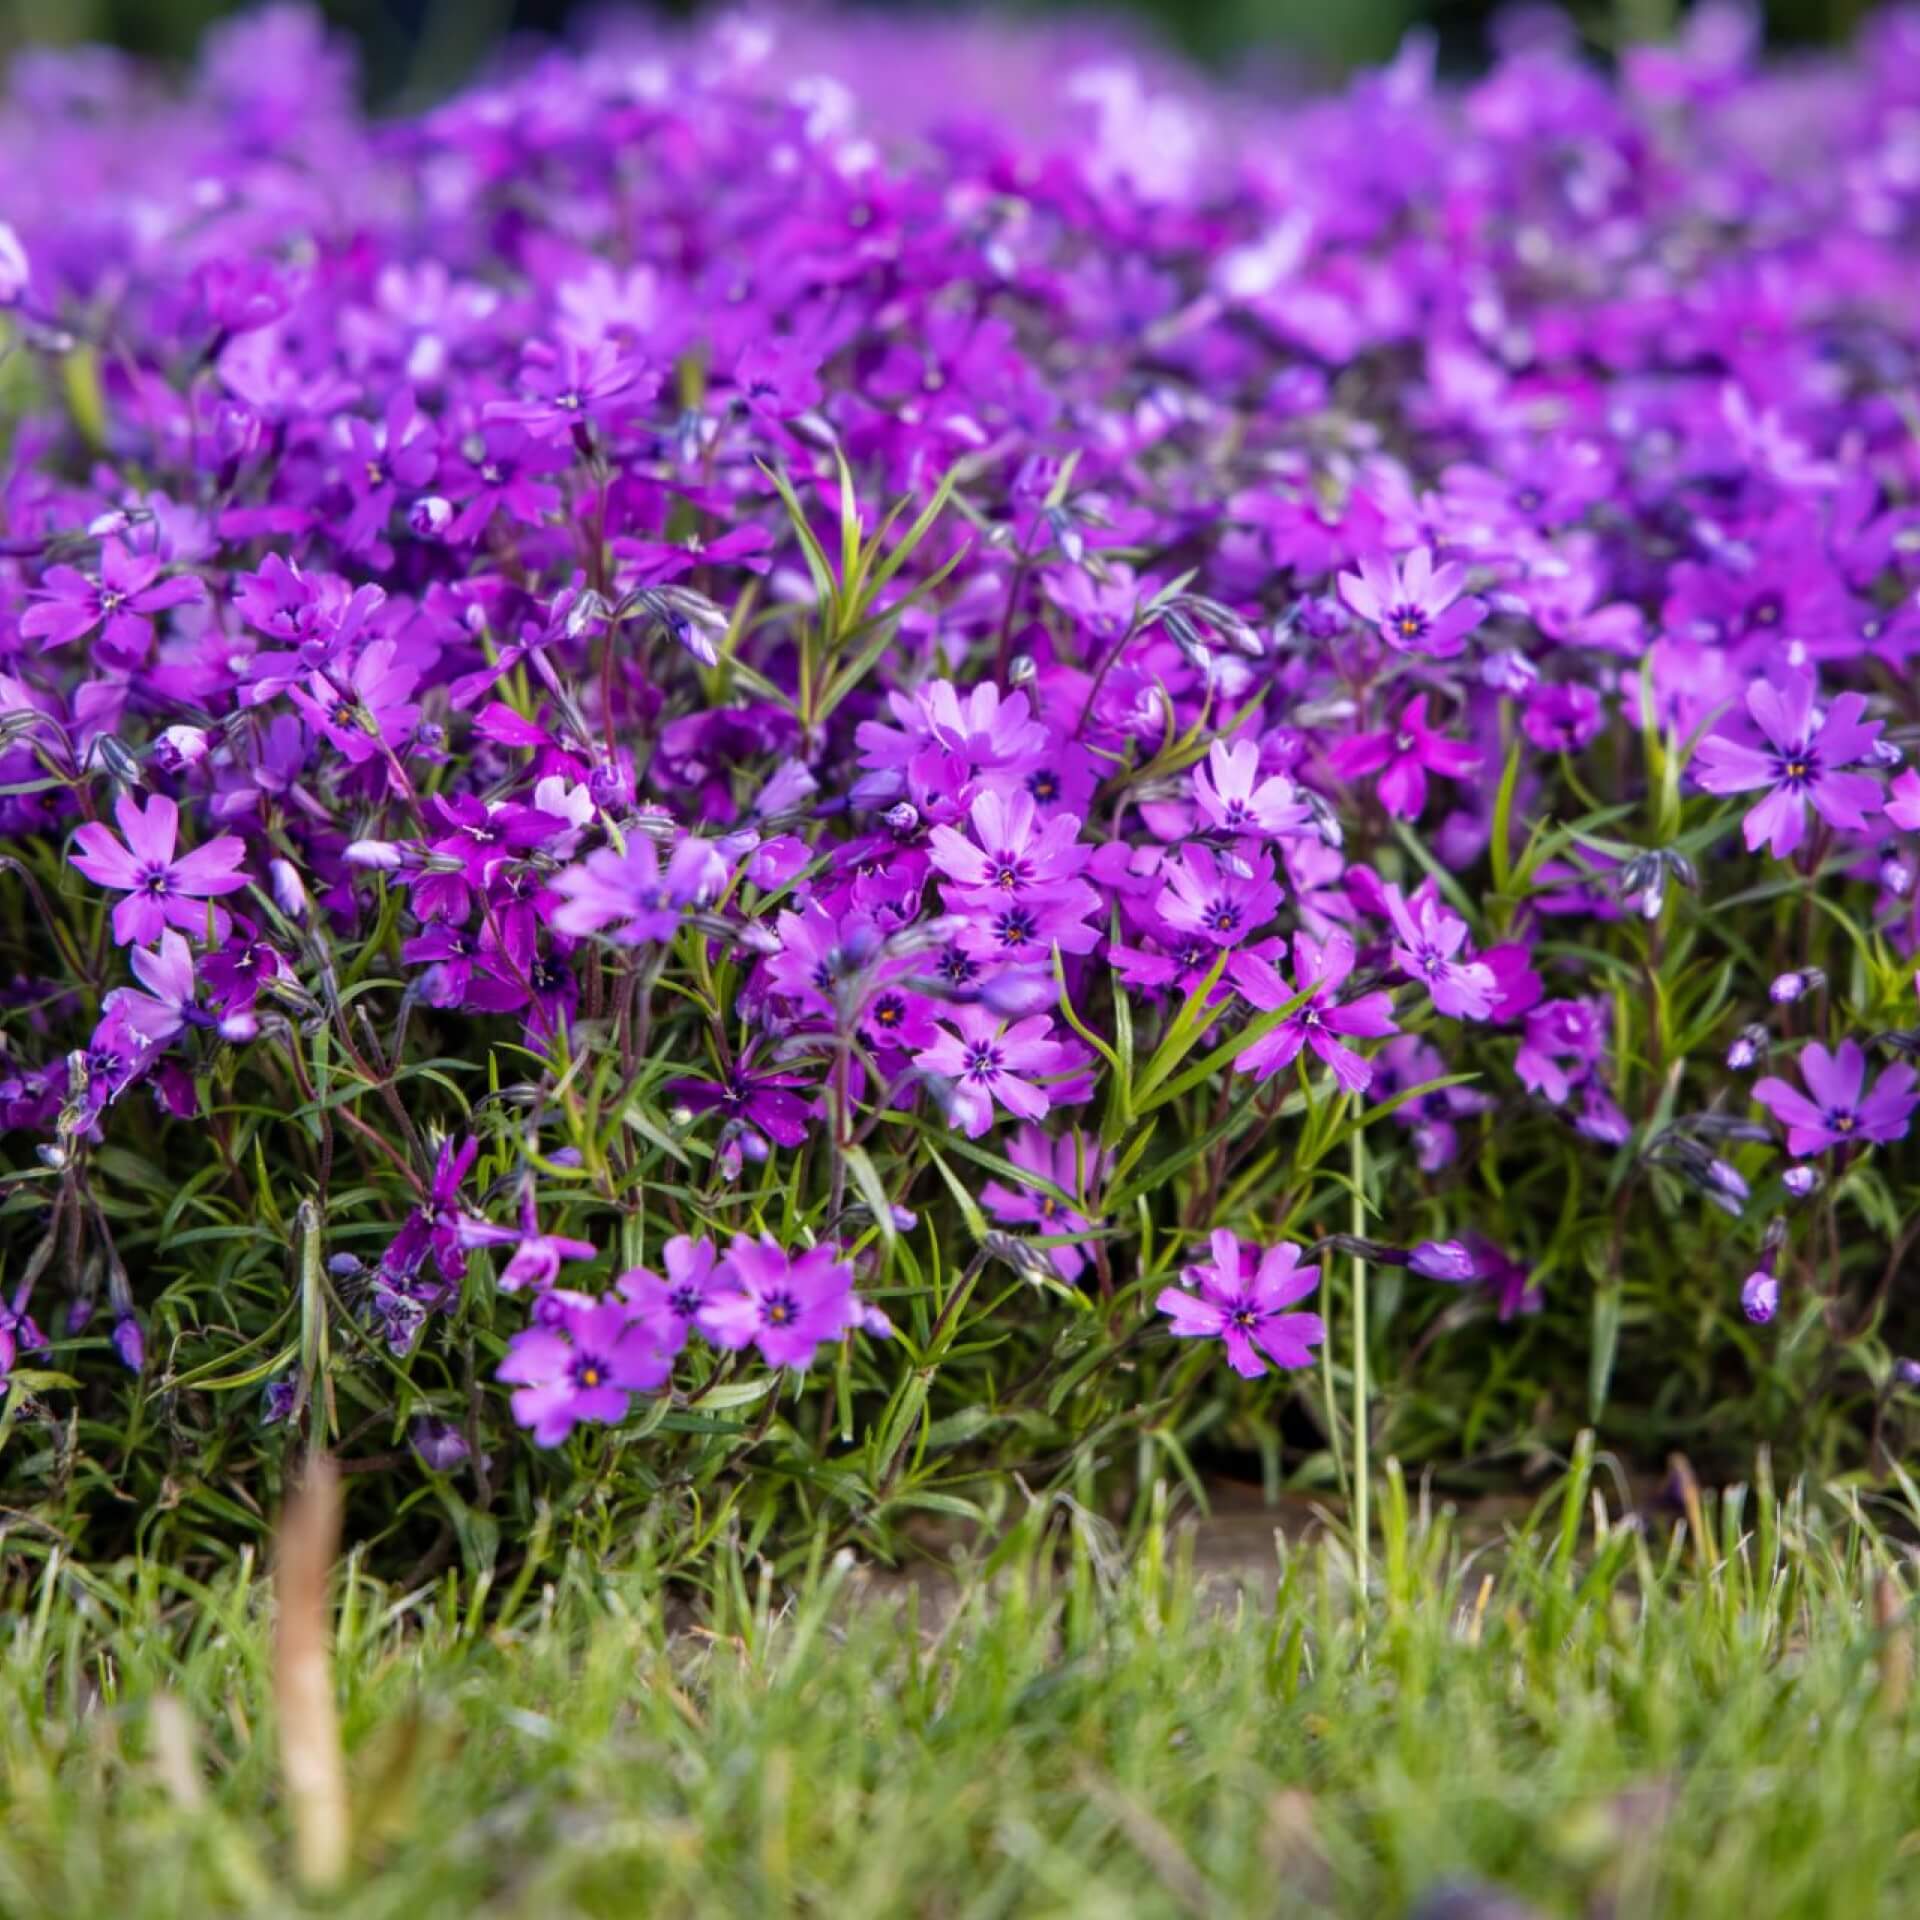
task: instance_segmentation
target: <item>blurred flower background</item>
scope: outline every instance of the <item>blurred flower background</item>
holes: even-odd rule
[[[1132,16],[1173,44],[1202,59],[1262,62],[1315,77],[1384,58],[1410,27],[1423,26],[1439,34],[1444,58],[1478,59],[1501,17],[1524,16],[1531,8],[1504,0],[1108,0],[998,0],[986,7],[959,0],[894,0],[860,10],[897,19],[956,12],[1033,16]],[[376,101],[410,100],[446,91],[516,33],[557,33],[617,10],[600,0],[322,0],[321,11],[361,45],[366,83]],[[237,0],[0,0],[0,58],[23,46],[95,41],[151,56],[187,58],[209,23],[238,10]],[[1576,0],[1569,9],[1596,47],[1663,36],[1688,9],[1676,0]],[[1870,9],[1870,0],[1766,0],[1757,7],[1776,46],[1845,39]],[[699,0],[656,0],[650,11],[688,18],[718,9]]]

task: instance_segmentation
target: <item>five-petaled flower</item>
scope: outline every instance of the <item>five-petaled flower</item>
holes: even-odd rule
[[[617,1298],[600,1301],[555,1289],[543,1293],[543,1316],[512,1338],[496,1376],[516,1389],[509,1399],[514,1418],[542,1446],[556,1446],[582,1421],[617,1422],[626,1416],[632,1394],[658,1392],[668,1380],[674,1355],[661,1342],[655,1325]]]
[[[1464,593],[1467,570],[1456,561],[1437,565],[1430,549],[1416,548],[1400,564],[1385,555],[1370,555],[1360,560],[1358,572],[1342,572],[1337,579],[1342,599],[1354,613],[1374,626],[1394,650],[1445,659],[1461,653],[1467,637],[1487,617],[1485,603]]]
[[[1310,996],[1269,1031],[1254,1039],[1235,1058],[1235,1066],[1264,1080],[1291,1063],[1305,1046],[1333,1071],[1340,1085],[1349,1092],[1364,1092],[1372,1082],[1372,1065],[1343,1042],[1350,1038],[1389,1036],[1399,1031],[1392,1016],[1392,995],[1385,991],[1369,992],[1342,1003],[1337,994],[1355,967],[1355,949],[1348,934],[1337,931],[1322,945],[1302,930],[1293,936],[1298,990],[1264,956],[1248,953],[1236,955],[1229,967],[1230,979],[1247,1002],[1264,1013],[1288,1007],[1304,990]]]
[[[97,580],[66,564],[48,568],[32,605],[20,616],[20,633],[39,640],[43,651],[65,646],[100,627],[104,647],[125,665],[144,661],[153,642],[153,616],[165,610],[205,599],[205,584],[191,573],[160,579],[166,563],[156,555],[133,555],[119,539],[110,537],[102,542],[100,572]]]
[[[1050,1110],[1050,1096],[1030,1078],[1060,1071],[1066,1052],[1051,1036],[1051,1019],[1040,1013],[1009,1024],[983,1005],[956,1005],[934,1044],[914,1056],[917,1068],[948,1082],[951,1115],[967,1135],[977,1138],[992,1126],[996,1102],[1023,1119],[1038,1120]]]
[[[732,1241],[716,1273],[716,1286],[696,1311],[696,1326],[714,1345],[731,1350],[754,1345],[768,1365],[806,1370],[821,1344],[837,1339],[860,1324],[851,1268],[831,1241],[791,1255],[770,1236],[737,1235]]]
[[[1888,1143],[1902,1139],[1908,1130],[1911,1114],[1920,1100],[1914,1067],[1899,1062],[1884,1069],[1868,1092],[1866,1085],[1866,1057],[1857,1042],[1846,1038],[1833,1052],[1818,1042],[1809,1042],[1798,1061],[1807,1091],[1771,1075],[1754,1083],[1753,1096],[1787,1127],[1787,1149],[1798,1158],[1861,1142]]]
[[[1784,858],[1800,846],[1805,835],[1807,806],[1832,826],[1844,830],[1862,829],[1882,801],[1880,784],[1867,774],[1842,770],[1870,754],[1882,723],[1864,720],[1865,696],[1852,692],[1840,694],[1822,716],[1816,709],[1814,680],[1804,672],[1788,672],[1777,682],[1759,678],[1748,685],[1745,705],[1767,744],[1757,747],[1720,734],[1708,736],[1697,748],[1692,765],[1693,778],[1707,791],[1721,795],[1767,788],[1766,794],[1743,817],[1744,836],[1750,852],[1766,844],[1775,858]]]
[[[247,876],[238,870],[245,858],[245,843],[235,835],[221,835],[189,853],[177,854],[179,810],[173,799],[154,794],[143,811],[132,792],[121,793],[114,809],[125,843],[102,823],[91,822],[77,829],[72,864],[89,879],[127,895],[115,908],[111,919],[116,940],[121,945],[155,943],[168,925],[205,936],[211,910],[204,904],[207,899],[235,892],[247,885]]]
[[[1268,1363],[1285,1370],[1311,1365],[1313,1348],[1324,1339],[1324,1323],[1319,1313],[1286,1311],[1313,1292],[1320,1276],[1317,1266],[1300,1266],[1300,1248],[1287,1242],[1264,1250],[1240,1242],[1230,1231],[1216,1229],[1210,1237],[1210,1260],[1183,1268],[1182,1277],[1190,1291],[1169,1287],[1160,1292],[1155,1306],[1173,1321],[1170,1330],[1176,1337],[1221,1339],[1231,1367],[1241,1375],[1254,1378],[1268,1371]]]

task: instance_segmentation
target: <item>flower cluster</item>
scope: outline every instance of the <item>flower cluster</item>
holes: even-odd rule
[[[1297,1245],[1248,1246],[1359,1203],[1454,1324],[1540,1314],[1556,1276],[1614,1266],[1635,1193],[1741,1243],[1754,1188],[1828,1207],[1869,1148],[1894,1155],[1916,1110],[1914,1039],[1920,534],[1918,16],[1893,12],[1816,82],[1768,72],[1736,13],[1708,5],[1678,45],[1598,73],[1553,18],[1531,13],[1482,80],[1445,88],[1420,42],[1336,100],[1275,106],[1103,49],[1011,33],[993,100],[917,86],[967,30],[931,22],[609,28],[405,121],[370,125],[318,21],[282,6],[219,27],[183,96],[131,65],[84,54],[19,61],[0,115],[0,839],[8,1005],[0,1121],[21,1144],[0,1227],[22,1247],[0,1355],[78,1333],[102,1288],[129,1367],[167,1283],[132,1283],[117,1224],[153,1206],[161,1249],[185,1224],[282,1248],[294,1204],[315,1244],[305,1311],[342,1313],[411,1387],[405,1412],[465,1430],[448,1356],[478,1334],[541,1444],[671,1390],[691,1409],[748,1358],[796,1374],[831,1346],[883,1397],[886,1363],[849,1336],[898,1324],[917,1366],[950,1351],[957,1313],[1045,1314],[1051,1287],[1098,1299],[1101,1337],[1218,1335],[1236,1373],[1300,1366],[1323,1335]],[[1036,1239],[1028,1290],[945,1289],[987,1216]],[[167,1352],[234,1323],[171,1305]],[[663,1241],[665,1270],[563,1285]],[[1768,1252],[1768,1286],[1799,1285],[1793,1234]],[[274,1410],[314,1403],[312,1348]],[[1518,1181],[1536,1212],[1482,1231]]]

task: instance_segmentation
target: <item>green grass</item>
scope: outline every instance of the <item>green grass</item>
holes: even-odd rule
[[[831,1563],[784,1593],[724,1555],[705,1594],[666,1604],[641,1544],[619,1572],[573,1562],[519,1596],[448,1579],[411,1595],[379,1588],[349,1563],[334,1585],[336,1682],[353,1808],[352,1866],[336,1894],[302,1897],[275,1733],[271,1582],[246,1564],[201,1587],[153,1563],[89,1571],[9,1539],[0,1913],[19,1918],[324,1912],[361,1916],[910,1915],[1401,1914],[1437,1883],[1475,1877],[1565,1915],[1894,1915],[1920,1905],[1920,1710],[1911,1696],[1901,1510],[1874,1517],[1840,1492],[1734,1493],[1706,1502],[1699,1531],[1610,1519],[1583,1456],[1529,1525],[1471,1546],[1447,1513],[1421,1518],[1391,1470],[1364,1604],[1338,1534],[1278,1547],[1273,1569],[1229,1584],[1194,1576],[1183,1530],[1153,1518],[1130,1551],[1069,1505],[1036,1506],[951,1589],[913,1590]]]

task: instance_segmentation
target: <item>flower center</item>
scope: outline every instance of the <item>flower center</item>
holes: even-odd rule
[[[591,1390],[604,1385],[606,1377],[605,1362],[593,1354],[581,1354],[574,1361],[572,1371],[574,1382],[579,1388]]]
[[[763,1321],[768,1325],[776,1327],[788,1326],[797,1316],[797,1306],[790,1295],[777,1293],[767,1295],[762,1302]]]
[[[1413,606],[1402,606],[1389,611],[1386,624],[1401,637],[1409,640],[1418,638],[1426,632],[1428,623],[1424,613]]]
[[[997,1076],[1001,1068],[1001,1054],[999,1048],[991,1042],[978,1042],[967,1048],[965,1056],[964,1077],[979,1082],[989,1082]]]

